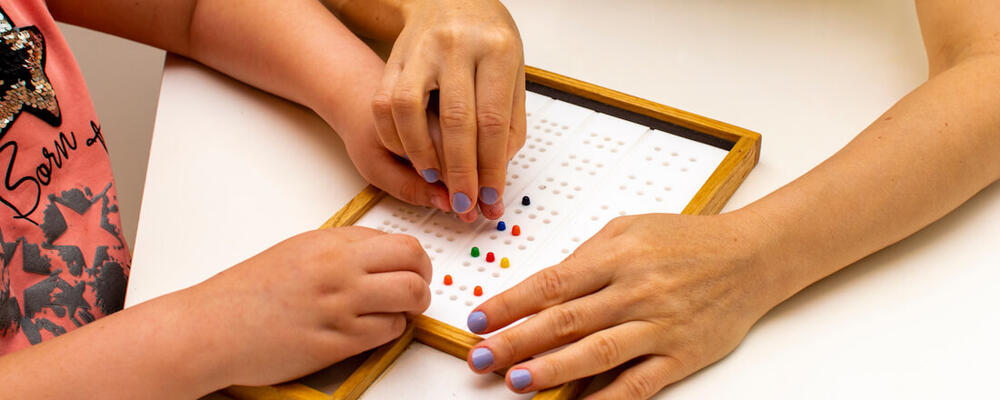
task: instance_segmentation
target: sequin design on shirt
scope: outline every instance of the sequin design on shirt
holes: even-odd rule
[[[53,126],[59,126],[61,122],[61,115],[55,92],[44,71],[45,61],[45,41],[40,31],[35,26],[16,27],[0,8],[0,135],[4,134],[24,110]]]

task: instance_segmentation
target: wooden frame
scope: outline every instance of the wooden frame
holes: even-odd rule
[[[670,125],[717,144],[722,143],[729,148],[728,154],[683,210],[681,214],[696,215],[717,214],[758,161],[761,142],[761,134],[715,120],[532,67],[526,67],[526,80],[531,84],[552,90],[636,117]],[[418,316],[412,320],[402,336],[374,350],[331,397],[338,400],[353,400],[358,398],[397,358],[415,340],[464,360],[470,349],[483,338],[425,316]],[[330,399],[323,393],[298,383],[291,383],[275,386],[254,387],[234,386],[222,391],[225,395],[239,399],[254,400],[287,399],[309,400]],[[352,225],[386,194],[380,190],[369,185],[320,227],[326,228]],[[539,392],[533,398],[537,400],[559,400],[576,398],[590,381],[583,379]],[[504,370],[496,373],[506,374]]]

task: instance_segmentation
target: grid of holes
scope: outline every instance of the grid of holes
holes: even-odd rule
[[[533,189],[549,193],[554,196],[564,198],[568,200],[575,200],[580,195],[583,190],[583,183],[571,183],[572,179],[557,179],[551,176],[547,176],[541,180]]]
[[[390,213],[391,217],[384,218],[381,223],[372,228],[387,233],[410,233],[417,228],[418,224],[423,221],[427,213],[407,206],[398,206]]]
[[[461,268],[451,274],[454,280],[453,285],[443,286],[443,274],[435,274],[437,287],[433,293],[455,302],[471,306],[490,295],[490,284],[482,285],[485,293],[480,297],[473,296],[472,289],[477,284],[472,280],[480,278],[477,274],[487,273],[491,280],[498,280],[505,275],[499,265],[501,254],[497,253],[497,260],[493,263],[484,263],[485,250],[483,255],[473,261],[454,262],[452,268]],[[526,170],[554,155],[573,128],[541,117],[529,127],[528,140],[523,150],[512,162],[513,166]],[[618,164],[610,161],[593,161],[606,158],[592,152],[602,152],[612,158],[620,158],[629,145],[623,140],[616,140],[611,136],[602,136],[596,131],[573,140],[591,146],[584,151],[586,157],[574,153],[564,154],[562,158],[568,164],[561,166],[577,173],[586,174],[592,179],[600,175],[606,163]],[[600,204],[600,214],[590,215],[587,219],[594,224],[594,228],[574,231],[578,235],[562,238],[559,254],[566,256],[613,217],[627,214],[624,210],[615,210],[609,204]],[[650,167],[675,167],[685,162],[693,163],[697,161],[694,157],[684,159],[675,151],[667,151],[664,145],[648,148],[643,158]],[[579,180],[572,178],[558,179],[552,175],[541,178],[547,194],[567,196],[572,200],[575,193],[586,189],[580,185],[571,183]],[[546,210],[544,205],[538,204],[523,208],[518,205],[513,210],[513,215],[551,225],[559,213],[555,210]],[[649,196],[644,188],[655,186],[655,182],[632,175],[624,186],[626,191],[634,187],[634,195]],[[503,240],[506,245],[512,245],[516,242],[510,238],[503,239],[504,233],[508,233],[514,224],[508,223],[508,232],[494,232],[490,234],[491,240]],[[520,252],[531,249],[530,243],[537,240],[534,235],[524,235],[525,243],[517,243],[515,248]],[[405,222],[413,224],[419,222],[414,215],[403,210],[396,210],[403,212],[398,216]],[[448,233],[458,233],[442,224],[445,231],[434,235],[437,239],[449,240]],[[514,180],[533,178],[524,173],[514,172],[507,177]],[[442,243],[441,250],[431,244],[430,251],[440,255],[447,244]],[[401,224],[390,224],[386,230],[408,228]],[[687,166],[680,166],[680,172],[687,172]],[[664,186],[664,192],[671,192],[670,186]],[[540,196],[532,196],[536,202],[541,200]],[[537,168],[530,173],[541,172]],[[430,220],[432,227],[436,223]],[[564,176],[561,171],[558,176]]]
[[[649,166],[653,167],[670,168],[676,168],[681,172],[689,172],[689,164],[697,163],[697,158],[693,157],[682,158],[677,151],[671,151],[663,145],[656,145],[651,148],[643,158]],[[665,134],[660,132],[654,134]]]
[[[600,151],[604,151],[617,154],[626,150],[626,141],[620,138],[616,138],[611,135],[606,133],[602,135],[600,132],[592,131],[581,140],[584,145]]]

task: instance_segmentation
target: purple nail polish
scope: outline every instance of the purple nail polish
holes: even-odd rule
[[[424,169],[421,173],[424,179],[429,183],[433,183],[439,180],[439,172],[435,169]]]
[[[478,370],[482,370],[489,367],[493,364],[494,360],[493,353],[487,348],[481,347],[473,350],[472,354],[472,358],[473,366]]]
[[[510,379],[511,383],[514,388],[519,390],[524,388],[530,385],[532,381],[531,373],[526,369],[515,369],[510,371]]]
[[[499,200],[499,196],[497,190],[491,187],[482,187],[480,190],[480,200],[489,205],[493,205]]]
[[[460,192],[458,192],[452,195],[452,205],[455,212],[462,214],[466,212],[470,209],[472,205],[469,196]]]
[[[485,314],[481,311],[475,311],[468,316],[467,321],[467,325],[471,332],[476,333],[480,333],[486,330],[487,326],[487,319]]]

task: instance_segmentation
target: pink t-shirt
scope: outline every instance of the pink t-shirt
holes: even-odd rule
[[[43,0],[0,1],[0,169],[0,299],[0,356],[59,335],[121,309],[131,262],[128,248],[121,233],[117,199],[105,143],[95,111],[82,76],[67,44],[58,29]]]

